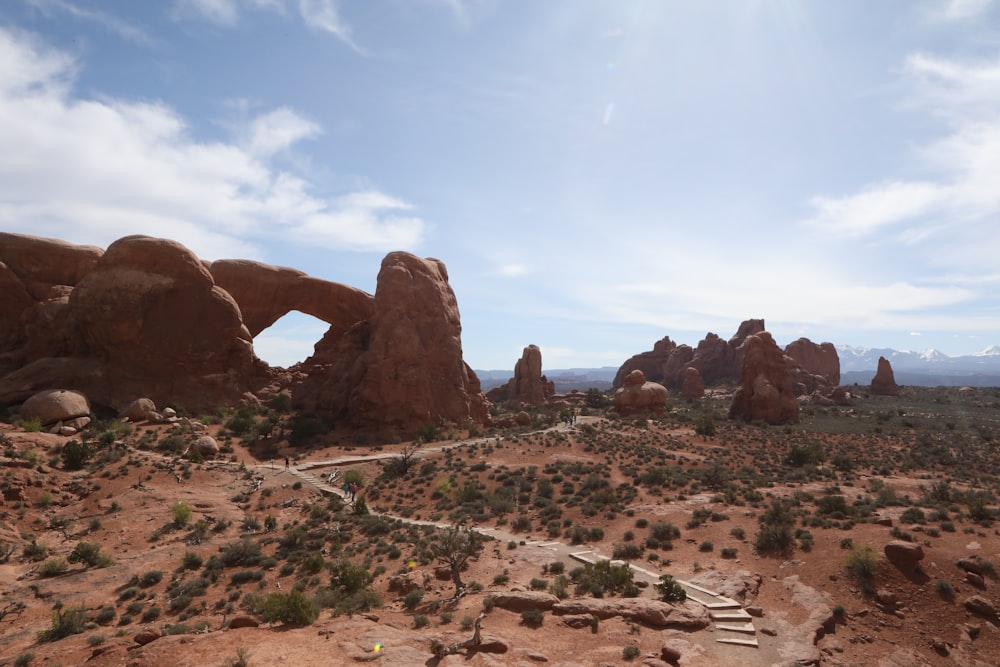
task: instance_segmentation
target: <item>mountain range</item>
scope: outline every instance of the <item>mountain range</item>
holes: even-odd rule
[[[879,357],[885,357],[892,366],[896,381],[899,385],[1000,387],[1000,345],[992,345],[974,354],[952,357],[933,349],[921,351],[901,351],[888,348],[873,348],[837,345],[841,368],[841,383],[845,385],[868,385],[876,371]],[[594,368],[542,369],[547,378],[555,383],[556,391],[560,393],[575,389],[585,390],[592,387],[605,391],[611,387],[618,367],[606,367]],[[484,391],[506,383],[513,375],[513,370],[475,370]]]

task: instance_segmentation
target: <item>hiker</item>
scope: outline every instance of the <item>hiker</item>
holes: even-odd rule
[[[353,503],[358,489],[358,485],[354,482],[349,483],[349,488],[350,498]]]
[[[288,456],[286,456],[285,459],[285,469],[288,470],[290,461]]]

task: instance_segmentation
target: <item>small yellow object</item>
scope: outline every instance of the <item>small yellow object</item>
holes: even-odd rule
[[[376,643],[374,647],[374,652],[377,653],[381,651],[383,647],[382,647],[381,643]]]
[[[407,564],[410,569],[411,569],[415,568],[416,564],[417,563],[413,560],[409,560]]]

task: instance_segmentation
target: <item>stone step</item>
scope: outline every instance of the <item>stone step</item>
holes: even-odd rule
[[[586,551],[584,552],[577,552],[568,554],[570,557],[581,562],[592,564],[596,563],[600,559],[593,551]]]
[[[748,639],[724,637],[722,638],[717,638],[717,643],[731,644],[758,648],[759,646],[756,638]]]
[[[714,612],[709,612],[710,617],[717,623],[720,622],[728,622],[732,621],[741,622],[751,622],[752,617],[745,612],[740,613]]]
[[[715,627],[718,630],[737,632],[751,634],[756,634],[756,630],[752,623],[747,623],[745,624],[736,625],[728,624],[716,624]]]
[[[736,609],[740,609],[743,607],[739,603],[729,600],[731,601],[717,602],[713,602],[704,605],[710,610],[719,610]]]

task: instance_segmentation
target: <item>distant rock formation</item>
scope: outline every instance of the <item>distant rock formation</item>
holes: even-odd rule
[[[750,421],[760,420],[773,425],[799,422],[799,407],[792,390],[792,377],[783,354],[769,332],[761,332],[746,338],[743,344],[743,360],[738,388],[734,394],[729,413],[729,418]]]
[[[616,411],[623,415],[652,412],[653,413],[661,413],[665,411],[668,395],[668,391],[663,385],[647,380],[641,370],[635,369],[625,379],[624,386],[616,390],[614,397]]]
[[[798,396],[818,392],[827,394],[840,384],[840,365],[839,356],[833,344],[828,342],[816,344],[806,338],[800,338],[786,346],[785,353],[792,375],[794,393]]]
[[[462,360],[459,313],[443,262],[393,252],[384,259],[375,296],[354,288],[313,278],[293,269],[239,260],[221,260],[208,265],[178,242],[134,235],[115,241],[107,250],[21,235],[0,233],[0,401],[14,405],[43,389],[81,390],[94,405],[122,411],[140,396],[160,405],[181,405],[192,410],[259,401],[255,393],[291,390],[297,405],[327,410],[327,416],[341,424],[380,428],[412,428],[426,423],[488,421],[487,403],[475,375]],[[316,353],[293,373],[271,368],[253,354],[252,337],[293,309],[327,320],[331,327],[316,347]]]
[[[507,401],[511,403],[519,403],[535,405],[545,404],[554,394],[554,383],[550,382],[542,373],[542,361],[540,348],[532,343],[523,349],[522,357],[515,363],[514,374],[507,384],[493,389],[487,393],[487,398],[492,402]]]
[[[876,373],[871,382],[870,390],[873,395],[879,395],[894,396],[899,395],[899,388],[895,381],[892,367],[888,359],[880,356],[878,362]]]
[[[738,377],[741,357],[740,347],[747,337],[764,330],[764,319],[750,319],[741,323],[737,332],[728,342],[711,332],[693,349],[687,345],[678,345],[666,337],[656,343],[653,350],[633,356],[622,365],[617,373],[613,385],[614,389],[623,386],[624,380],[632,370],[640,369],[649,380],[658,382],[671,389],[680,389],[685,378],[685,368],[692,367],[698,370],[705,385],[720,382],[735,382]]]
[[[378,277],[371,319],[359,322],[343,332],[331,330],[316,347],[316,355],[301,365],[310,370],[307,378],[293,394],[298,405],[330,416],[336,421],[367,429],[411,429],[430,424],[475,422],[488,423],[488,402],[483,394],[477,376],[462,359],[460,316],[454,293],[449,284],[446,266],[438,259],[421,259],[404,252],[392,252],[384,258]],[[315,358],[329,362],[317,367]]]
[[[705,389],[704,382],[700,373],[696,367],[687,367],[684,372],[684,378],[681,387],[681,395],[686,399],[692,400],[702,398],[705,393]]]

